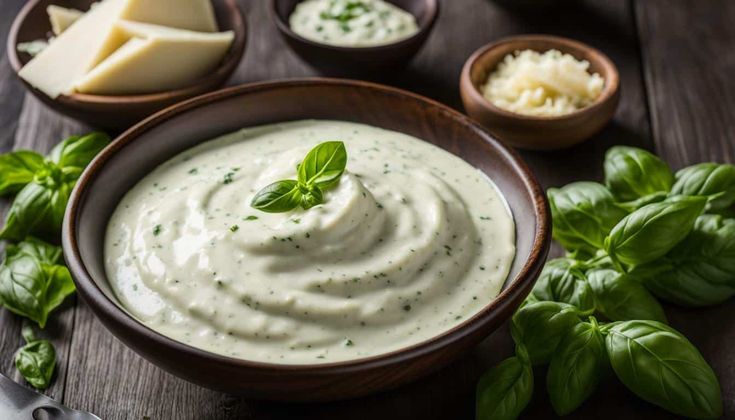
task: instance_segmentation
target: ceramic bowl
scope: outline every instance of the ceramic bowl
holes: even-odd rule
[[[441,104],[402,90],[365,82],[330,79],[298,79],[239,86],[215,92],[187,101],[156,114],[122,134],[97,157],[84,172],[72,194],[65,218],[62,237],[64,254],[81,296],[106,327],[125,344],[156,365],[184,379],[214,389],[255,398],[304,401],[344,399],[386,390],[414,380],[446,365],[476,345],[511,316],[531,289],[542,268],[550,243],[550,214],[543,190],[520,158],[471,119]],[[357,122],[406,133],[441,147],[463,158],[493,179],[506,198],[516,222],[517,254],[509,276],[499,296],[487,299],[485,308],[461,324],[419,344],[371,357],[341,362],[313,365],[283,365],[242,360],[207,352],[176,341],[148,328],[123,309],[110,286],[104,268],[103,243],[108,220],[124,194],[158,165],[181,152],[207,140],[245,127],[302,119],[331,119]]]
[[[515,147],[532,150],[551,150],[569,147],[587,140],[602,129],[612,119],[619,100],[619,74],[613,62],[604,54],[591,46],[569,39],[546,35],[525,35],[505,38],[482,47],[468,59],[462,71],[460,81],[460,92],[466,112],[486,127],[501,140]],[[543,52],[553,49],[570,54],[578,60],[587,60],[590,64],[589,71],[598,73],[606,82],[601,94],[592,104],[569,114],[551,117],[529,116],[507,111],[494,105],[482,95],[481,88],[485,83],[489,74],[493,72],[506,55],[527,49]]]
[[[235,39],[229,51],[217,69],[186,87],[179,89],[150,94],[121,96],[80,94],[61,95],[54,100],[21,79],[26,88],[44,103],[60,113],[82,121],[94,127],[105,129],[119,130],[127,128],[146,117],[162,109],[181,101],[216,89],[223,85],[237,67],[245,51],[247,32],[246,20],[236,0],[213,0],[218,26],[223,31],[232,30],[235,34]],[[52,32],[46,9],[51,4],[86,11],[95,0],[30,0],[20,11],[11,28],[7,42],[7,52],[10,63],[16,73],[33,57],[17,50],[17,44],[47,38]]]
[[[414,15],[419,25],[419,31],[411,37],[389,44],[371,47],[346,47],[329,45],[304,38],[292,31],[289,25],[289,18],[296,6],[301,0],[269,0],[271,17],[283,37],[292,50],[305,61],[323,73],[329,75],[378,78],[405,65],[419,50],[425,42],[439,14],[439,0],[387,0]]]

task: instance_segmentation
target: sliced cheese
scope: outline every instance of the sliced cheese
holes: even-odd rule
[[[114,23],[120,19],[133,18],[142,22],[194,30],[201,30],[205,28],[211,31],[216,29],[212,7],[209,0],[103,0],[64,31],[45,49],[24,66],[19,73],[20,77],[52,98],[72,93],[76,83],[92,69],[125,43],[127,39],[114,30]]]
[[[53,33],[57,36],[65,30],[81,17],[84,13],[78,10],[54,5],[51,5],[46,8],[52,28]]]
[[[116,23],[113,36],[126,40],[123,46],[117,50],[88,73],[75,87],[78,92],[105,95],[121,95],[157,92],[184,87],[216,68],[229,49],[234,39],[234,32],[210,33],[196,32],[123,20]]]

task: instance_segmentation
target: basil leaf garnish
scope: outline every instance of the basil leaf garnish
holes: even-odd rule
[[[272,183],[258,192],[252,200],[251,204],[253,208],[267,212],[276,213],[290,211],[300,206],[306,210],[324,202],[323,191],[335,185],[339,180],[345,169],[347,158],[345,146],[342,142],[334,141],[319,144],[309,152],[305,158],[298,166],[298,180],[283,180]]]
[[[566,250],[573,251],[580,250],[593,253],[598,249],[602,248],[604,240],[610,231],[626,214],[624,210],[616,206],[614,198],[610,192],[602,185],[592,182],[576,182],[559,189],[549,189],[548,194],[552,214],[553,228],[553,236]]]
[[[511,332],[516,343],[522,343],[528,352],[531,363],[535,365],[548,363],[558,344],[567,332],[575,325],[580,322],[578,309],[571,305],[558,302],[544,301],[525,305],[514,314],[511,323]]]
[[[519,344],[517,351],[517,355],[507,359],[489,370],[481,377],[476,390],[476,420],[515,420],[525,408],[530,400],[533,392],[533,374],[531,364],[522,356],[526,353]]]
[[[660,258],[685,238],[694,226],[696,219],[703,212],[707,199],[700,197],[676,196],[659,203],[649,204],[628,215],[615,226],[605,241],[605,249],[610,257],[614,260],[632,266],[644,264]]]
[[[0,239],[21,240],[27,236],[33,234],[48,237],[53,237],[60,231],[66,206],[74,183],[44,184],[34,182],[26,186],[16,197],[7,213],[5,224],[0,234]]]
[[[82,136],[73,136],[66,139],[57,145],[50,153],[48,158],[62,168],[69,167],[85,168],[100,151],[110,143],[110,139],[105,133],[95,132]]]
[[[645,279],[645,286],[661,299],[684,306],[704,306],[717,304],[725,301],[735,294],[735,219],[725,219],[718,215],[703,215],[698,218],[694,228],[687,237],[661,260],[652,263],[655,269]]]
[[[735,204],[735,165],[730,164],[702,163],[682,169],[676,173],[676,181],[671,192],[672,194],[702,196],[708,197],[708,210],[720,210],[725,209]]]
[[[593,294],[585,277],[584,273],[577,265],[575,260],[564,258],[548,261],[533,289],[532,294],[537,300],[544,301],[553,301],[567,303],[575,306],[582,311],[592,311],[595,307],[595,303]]]
[[[606,352],[604,338],[594,318],[591,323],[583,322],[576,325],[565,335],[551,359],[547,376],[547,388],[553,408],[558,415],[562,416],[570,413],[580,406],[595,390],[608,365],[608,358]]]
[[[43,165],[44,159],[40,154],[30,151],[17,151],[0,155],[0,196],[16,193],[33,180],[35,174]]]
[[[618,377],[630,390],[643,399],[678,415],[694,418],[718,418],[722,416],[723,410],[720,386],[715,374],[697,349],[682,335],[664,324],[654,321],[637,320],[622,322],[607,330],[606,346],[612,367]]]
[[[666,323],[667,321],[663,308],[644,286],[641,282],[629,276],[610,269],[596,269],[587,273],[587,278],[595,299],[597,310],[608,319],[613,321],[636,320],[634,319],[652,320]]]
[[[30,327],[24,327],[22,335],[28,344],[19,349],[15,356],[15,363],[16,367],[27,382],[35,388],[42,390],[48,388],[51,382],[56,364],[56,354],[53,346],[49,341],[36,339]]]
[[[301,201],[301,193],[298,187],[298,182],[294,180],[285,180],[272,183],[265,187],[256,194],[251,203],[252,207],[265,212],[277,213],[290,211],[300,205]]]
[[[12,312],[35,321],[43,329],[50,312],[60,305],[66,297],[74,292],[75,287],[68,269],[60,264],[61,250],[36,239],[31,239],[16,246],[9,246],[6,252],[6,257],[0,268],[0,304]]]
[[[669,192],[674,182],[674,175],[666,163],[658,157],[644,150],[626,146],[614,146],[606,152],[604,163],[605,181],[608,188],[619,201],[630,201],[659,192]]]
[[[310,151],[299,166],[298,171],[298,180],[300,184],[310,186],[314,185],[320,188],[328,188],[336,183],[341,176],[345,169],[347,161],[347,156],[345,147],[343,142],[338,141],[323,142]]]

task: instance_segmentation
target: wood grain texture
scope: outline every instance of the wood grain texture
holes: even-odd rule
[[[735,145],[731,112],[735,107],[735,87],[731,78],[735,68],[735,56],[730,53],[735,37],[735,4],[728,0],[697,2],[689,0],[639,1],[632,10],[633,1],[584,1],[563,11],[541,15],[520,14],[500,7],[490,0],[444,0],[440,18],[427,44],[406,71],[380,81],[415,91],[459,108],[458,77],[465,59],[478,47],[499,37],[519,33],[550,33],[575,38],[601,49],[613,59],[621,73],[622,97],[614,122],[591,141],[569,150],[551,153],[522,153],[544,186],[556,186],[582,179],[600,179],[603,152],[613,144],[628,144],[654,149],[678,167],[704,160],[733,161]],[[72,406],[94,410],[107,419],[149,418],[156,419],[293,419],[373,419],[377,418],[466,419],[473,418],[475,381],[483,371],[512,352],[512,345],[506,329],[498,330],[468,356],[424,380],[394,391],[354,401],[314,405],[291,405],[248,401],[199,388],[160,371],[119,343],[101,326],[84,304],[69,305],[54,322],[61,324],[59,347],[70,346],[66,379],[59,377],[51,392]],[[670,321],[697,345],[716,371],[723,386],[727,417],[735,418],[735,361],[729,348],[735,343],[735,328],[729,320],[735,315],[734,301],[714,308],[702,310],[667,309]],[[290,52],[267,16],[263,0],[240,0],[250,23],[250,38],[245,57],[229,84],[317,74]],[[10,149],[18,126],[22,143],[44,149],[78,128],[35,103],[25,104],[22,118],[18,119],[23,101],[20,85],[5,71],[4,54],[0,61],[0,150]],[[611,378],[571,418],[675,418],[641,401]],[[0,370],[13,373],[10,357],[20,343],[18,319],[0,310]],[[554,418],[545,393],[545,372],[537,368],[535,396],[523,418]],[[0,1],[0,37],[5,36],[10,20],[24,0]],[[72,340],[64,328],[74,328]],[[62,359],[60,372],[67,364]],[[649,108],[653,129],[649,126]]]

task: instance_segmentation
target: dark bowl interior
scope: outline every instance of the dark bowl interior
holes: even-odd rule
[[[213,90],[224,84],[238,65],[244,53],[247,39],[247,25],[243,14],[235,0],[213,0],[214,9],[220,32],[231,30],[236,34],[232,46],[217,69],[186,87],[158,93],[138,95],[102,95],[80,94],[62,95],[53,100],[21,79],[24,85],[37,97],[49,106],[59,112],[85,122],[92,126],[108,129],[125,129],[157,111],[181,101]],[[28,54],[17,51],[17,44],[47,38],[53,34],[46,9],[50,4],[87,11],[96,0],[30,0],[19,13],[11,28],[7,43],[7,54],[13,70],[17,73],[32,57]]]
[[[518,156],[465,116],[433,101],[396,89],[362,82],[327,79],[306,79],[248,85],[222,90],[186,102],[159,113],[126,132],[100,154],[81,177],[68,206],[63,233],[64,253],[81,295],[100,319],[120,340],[157,365],[185,379],[215,389],[262,398],[294,400],[331,400],[358,396],[394,387],[422,376],[450,362],[487,336],[512,314],[530,290],[542,266],[549,247],[549,212],[543,191]],[[105,275],[102,243],[109,217],[125,193],[155,167],[180,152],[215,137],[244,127],[300,119],[334,119],[364,123],[417,136],[460,156],[490,176],[505,195],[516,221],[517,255],[510,274],[499,297],[489,301],[482,311],[459,326],[431,340],[394,352],[359,360],[319,365],[279,365],[239,360],[202,351],[177,342],[148,329],[121,309]]]
[[[288,44],[300,57],[323,73],[330,75],[348,76],[375,77],[404,65],[417,53],[426,40],[439,14],[439,0],[386,0],[415,16],[420,30],[411,37],[389,44],[372,47],[346,47],[329,45],[307,39],[297,34],[290,29],[289,18],[298,3],[304,0],[269,0],[271,4],[271,15],[276,25]]]

